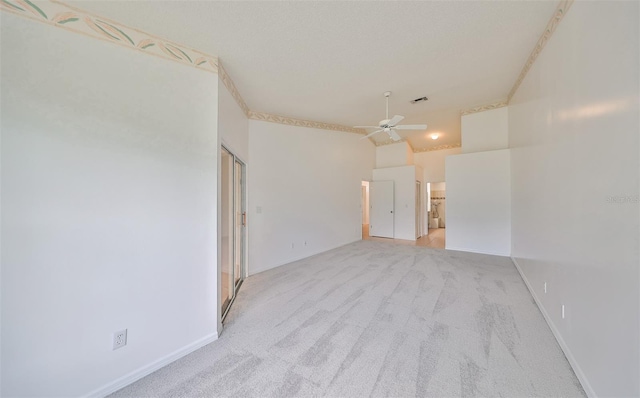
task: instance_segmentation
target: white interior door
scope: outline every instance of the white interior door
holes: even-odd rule
[[[394,181],[374,181],[370,183],[369,189],[370,211],[370,236],[394,238]]]

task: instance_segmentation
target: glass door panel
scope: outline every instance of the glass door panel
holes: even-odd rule
[[[246,215],[244,201],[244,164],[236,159],[234,170],[234,187],[235,193],[234,198],[235,214],[236,218],[235,222],[234,259],[234,283],[237,288],[243,279],[244,275],[244,271],[243,267],[244,261],[244,230],[246,222]]]
[[[244,278],[245,270],[245,238],[246,234],[245,189],[245,165],[230,152],[222,146],[221,155],[221,217],[220,221],[221,227],[221,287],[222,317],[223,321]]]
[[[234,292],[233,272],[234,254],[234,236],[233,232],[234,228],[234,211],[233,206],[234,202],[233,198],[234,194],[233,186],[234,182],[234,156],[223,147],[221,153],[221,218],[220,222],[221,226],[221,259],[222,263],[221,276],[221,291],[222,313],[225,314],[231,302]]]

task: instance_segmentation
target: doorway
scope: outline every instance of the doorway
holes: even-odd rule
[[[361,186],[361,206],[362,212],[361,216],[362,222],[362,237],[363,239],[369,236],[369,181],[362,181]]]
[[[416,195],[415,202],[415,224],[416,232],[415,230],[416,240],[423,236],[422,219],[423,221],[422,204],[422,190],[420,181],[416,181],[415,194]]]
[[[245,192],[246,168],[244,163],[223,146],[221,150],[221,269],[221,301],[222,321],[225,318],[245,277],[246,269],[245,247],[246,243],[246,207]]]
[[[446,224],[446,186],[445,182],[430,183],[430,202],[429,227],[431,229],[436,229],[445,228]]]
[[[394,238],[394,181],[373,181],[369,183],[370,201],[370,223],[369,230],[370,236],[389,238]]]

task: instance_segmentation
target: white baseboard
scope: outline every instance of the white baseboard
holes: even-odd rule
[[[446,251],[447,250],[458,251],[474,253],[499,256],[505,257],[509,257],[510,255],[508,252],[504,253],[491,252],[487,251],[480,251],[482,250],[464,248],[456,247],[445,246]]]
[[[597,398],[597,396],[587,379],[585,375],[559,331],[555,326],[531,285],[523,272],[515,258],[511,257],[511,259],[532,296],[557,341],[565,355],[584,390],[589,398]]]
[[[213,333],[173,352],[166,356],[152,363],[142,367],[101,387],[86,394],[85,397],[104,397],[144,377],[169,364],[212,342],[218,339],[218,333]]]

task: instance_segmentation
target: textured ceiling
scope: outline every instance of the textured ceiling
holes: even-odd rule
[[[219,57],[251,110],[316,121],[347,125],[376,125],[385,115],[384,91],[392,91],[389,113],[404,115],[406,124],[428,123],[428,131],[400,132],[417,149],[460,143],[460,110],[506,99],[508,93],[557,6],[557,1],[422,1],[418,2],[284,1],[273,2],[167,1],[73,1],[66,3]],[[426,103],[411,104],[409,100],[424,96],[430,97]],[[428,136],[436,131],[441,138],[433,141]],[[384,134],[378,134],[378,139],[385,140]]]

